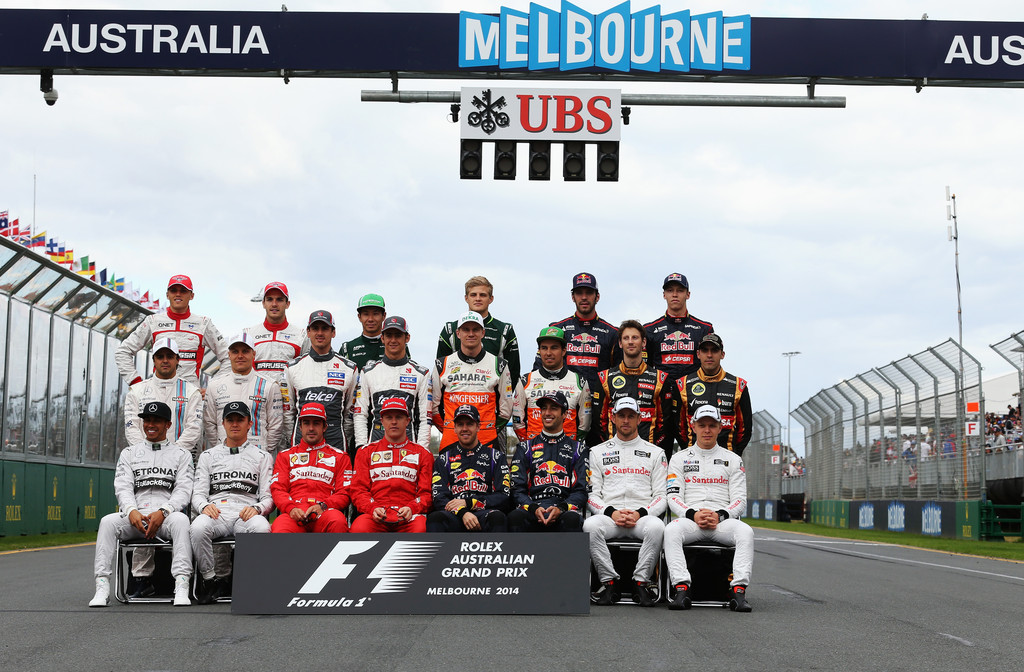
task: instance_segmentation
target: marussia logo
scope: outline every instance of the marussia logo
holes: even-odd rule
[[[396,541],[368,575],[368,579],[380,579],[370,593],[395,593],[404,592],[412,583],[441,547],[442,542]],[[321,592],[330,580],[337,579],[346,579],[356,567],[356,563],[347,563],[350,556],[362,554],[377,545],[379,541],[340,541],[323,561],[299,590],[298,594],[316,594]]]

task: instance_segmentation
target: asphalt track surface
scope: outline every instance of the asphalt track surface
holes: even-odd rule
[[[881,544],[832,539],[770,530],[756,530],[754,575],[748,596],[755,611],[744,615],[713,607],[670,613],[664,604],[650,610],[627,604],[592,608],[590,616],[232,616],[227,604],[178,608],[163,604],[125,605],[114,602],[106,610],[86,607],[93,591],[91,545],[1,555],[0,670],[298,670],[451,671],[682,670],[1021,670],[1024,657],[1024,563],[977,558]]]

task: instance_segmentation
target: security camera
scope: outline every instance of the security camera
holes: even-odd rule
[[[40,71],[40,89],[43,94],[44,100],[49,106],[53,106],[56,102],[58,98],[58,93],[53,87],[53,73],[52,69],[44,69]]]

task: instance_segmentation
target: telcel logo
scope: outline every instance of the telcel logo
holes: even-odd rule
[[[499,16],[460,12],[459,64],[462,69],[497,65],[500,69],[557,70],[566,71],[594,67],[617,71],[713,71],[750,69],[751,19],[749,15],[726,17],[721,11],[692,15],[689,10],[662,14],[660,4],[631,14],[629,1],[598,14],[591,14],[568,2],[563,2],[560,11],[532,3],[529,13],[502,7]]]

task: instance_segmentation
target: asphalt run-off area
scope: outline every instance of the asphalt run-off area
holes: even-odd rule
[[[234,616],[227,604],[178,608],[162,604],[113,604],[104,610],[86,607],[93,591],[91,545],[12,553],[0,556],[3,641],[0,668],[7,670],[311,670],[320,669],[416,671],[465,668],[480,672],[504,670],[912,670],[1019,670],[1024,648],[1020,632],[1024,564],[889,545],[757,529],[753,578],[748,595],[754,612],[740,615],[718,607],[671,613],[663,603],[648,610],[629,604],[592,608],[588,616]]]

